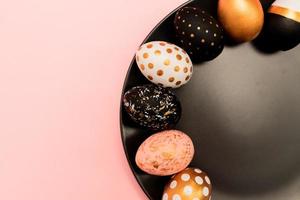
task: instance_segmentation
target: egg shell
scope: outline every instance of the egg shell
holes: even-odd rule
[[[211,182],[209,178],[206,173],[201,170],[197,168],[188,168],[172,177],[165,187],[164,192],[162,198],[162,200],[168,200],[172,199],[172,200],[176,199],[185,200],[210,200],[212,195],[212,187]]]
[[[172,91],[166,88],[164,88],[151,84],[146,85],[133,87],[125,93],[123,99],[123,103],[124,107],[130,118],[141,126],[154,130],[163,130],[171,128],[175,126],[179,120],[181,116],[181,105],[178,99]]]
[[[152,175],[162,176],[166,176],[171,175],[177,173],[181,171],[187,167],[191,161],[194,155],[194,147],[192,141],[189,136],[182,132],[177,130],[167,130],[155,134],[151,136],[142,143],[139,148],[136,155],[136,163],[139,168],[145,172]]]
[[[174,23],[177,37],[179,41],[178,41],[181,47],[186,50],[194,62],[205,61],[211,60],[215,58],[223,51],[224,45],[224,33],[223,29],[216,19],[215,19],[206,11],[200,8],[192,7],[187,6],[181,9],[176,13]]]
[[[142,74],[151,82],[160,86],[165,87],[177,88],[187,83],[191,79],[193,70],[193,65],[189,56],[184,50],[177,46],[173,44],[162,41],[153,41],[142,45],[139,49],[136,54],[136,61],[139,68]]]
[[[271,42],[270,43],[277,46],[281,50],[288,50],[293,48],[300,43],[300,0],[278,0],[273,3],[268,12],[268,13],[264,29],[267,32],[268,38]]]
[[[237,42],[245,42],[250,41],[254,39],[258,36],[262,29],[264,22],[264,14],[262,6],[259,0],[219,0],[218,5],[218,14],[219,20],[223,26],[225,30],[230,37]]]

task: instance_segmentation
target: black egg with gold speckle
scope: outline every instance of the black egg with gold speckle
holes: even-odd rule
[[[124,94],[123,101],[124,108],[131,118],[131,119],[137,123],[141,126],[154,130],[163,130],[171,128],[175,126],[178,122],[181,116],[181,105],[178,99],[173,92],[169,89],[150,84],[145,85],[133,87]]]
[[[213,59],[217,57],[223,50],[224,46],[224,33],[223,29],[216,19],[215,19],[209,14],[204,10],[194,7],[185,7],[176,12],[174,23],[179,46],[186,50],[194,62],[204,61],[208,61]]]

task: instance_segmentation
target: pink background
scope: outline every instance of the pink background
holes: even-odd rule
[[[147,199],[135,181],[126,161],[120,137],[119,124],[119,107],[120,93],[127,69],[136,49],[151,29],[166,15],[186,0],[119,0],[115,1],[83,0],[2,0],[0,8],[0,200],[73,200],[126,199],[134,200]]]

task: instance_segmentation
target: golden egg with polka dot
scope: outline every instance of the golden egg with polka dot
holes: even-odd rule
[[[153,41],[142,45],[136,53],[136,61],[139,68],[142,74],[151,82],[160,86],[165,87],[177,88],[187,83],[191,79],[193,71],[193,65],[191,60],[189,56],[186,51],[179,47],[173,44],[163,41]]]
[[[206,173],[201,170],[197,168],[188,168],[172,177],[165,187],[164,192],[162,198],[162,200],[210,200],[212,195],[212,187],[211,182],[209,178]]]
[[[175,16],[174,23],[175,28],[179,46],[180,46],[187,51],[193,61],[194,62],[207,61],[211,60],[215,58],[223,51],[224,45],[224,32],[222,27],[215,18],[208,13],[208,12],[197,7],[191,7],[187,6],[182,8],[177,12]]]

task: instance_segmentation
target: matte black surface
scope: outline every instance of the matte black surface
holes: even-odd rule
[[[256,49],[256,45],[248,43],[234,46],[226,46],[222,54],[213,61],[195,65],[192,79],[188,84],[176,90],[177,95],[181,101],[183,113],[180,121],[176,128],[185,132],[191,136],[196,148],[196,153],[191,166],[198,167],[207,172],[212,180],[213,188],[213,200],[299,200],[300,196],[300,50],[299,46],[289,51],[284,52],[266,53]],[[133,172],[141,186],[151,200],[160,200],[164,186],[170,177],[159,177],[147,175],[136,167],[134,160],[135,154],[139,146],[152,132],[136,126],[129,118],[121,106],[121,117],[122,137],[126,154]],[[165,19],[150,35],[145,41],[162,40],[174,42],[173,28],[174,12]],[[139,71],[134,59],[124,85],[124,92],[130,88],[148,82]],[[215,16],[217,0],[198,0],[191,3],[211,11]]]
[[[283,16],[271,13],[268,13],[266,19],[264,27],[266,35],[268,35],[270,42],[277,46],[279,50],[288,50],[298,45],[300,41],[300,23],[291,19],[284,17]]]

